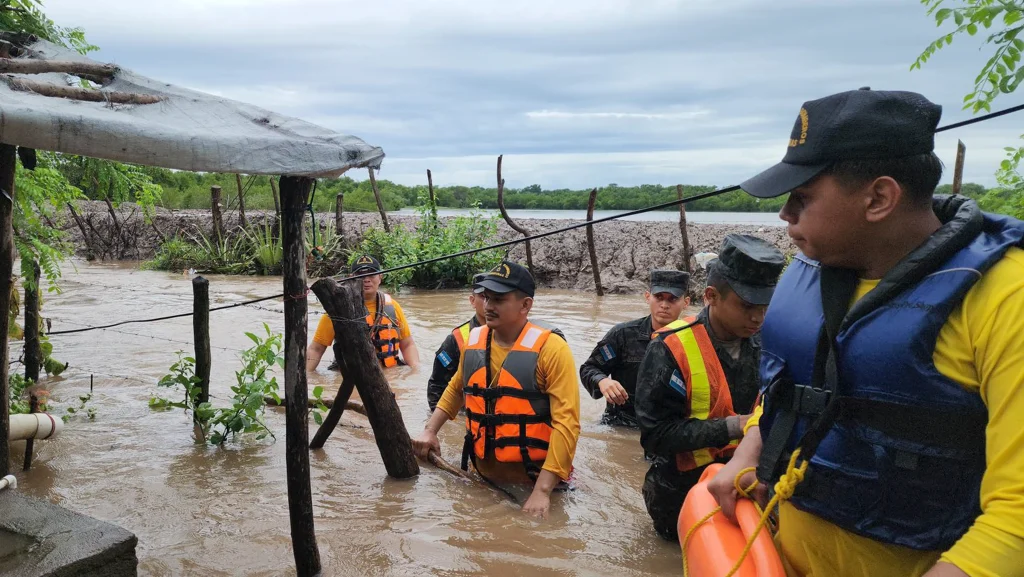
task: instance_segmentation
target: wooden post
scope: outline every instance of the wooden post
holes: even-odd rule
[[[280,181],[282,210],[285,368],[286,424],[286,470],[292,543],[298,577],[313,577],[321,572],[320,557],[315,535],[308,447],[308,390],[306,376],[307,315],[306,256],[303,229],[303,218],[313,179],[305,177],[282,176]]]
[[[279,192],[274,177],[269,177],[269,181],[275,208],[275,215],[272,230],[272,236],[275,240],[280,238],[280,229],[281,209],[279,199]]]
[[[221,199],[221,187],[217,185],[213,185],[211,188],[211,205],[214,234],[219,242],[223,237],[224,233],[221,215],[221,207],[220,203]]]
[[[352,383],[359,392],[388,475],[395,478],[408,478],[419,474],[419,466],[412,449],[411,439],[406,428],[398,405],[378,361],[370,338],[368,325],[363,321],[362,281],[353,280],[340,284],[329,277],[316,281],[311,288],[332,320],[335,331],[334,351],[346,383]],[[338,400],[346,400],[340,390],[331,413],[344,404]],[[330,433],[326,421],[322,427],[325,431],[324,440]]]
[[[595,284],[596,292],[597,296],[603,296],[604,292],[601,282],[599,267],[594,240],[592,225],[587,225],[586,232],[588,246]],[[587,221],[589,222],[593,220],[593,216],[598,189],[594,188],[591,192],[588,200]]]
[[[690,254],[691,250],[688,235],[686,214],[685,207],[685,203],[679,203],[680,217],[680,229],[682,240],[682,250],[683,254],[682,259],[683,261],[682,270],[691,274]],[[677,184],[677,197],[680,201],[683,197],[683,188],[681,184]]]
[[[430,213],[432,218],[432,226],[437,227],[437,212],[435,195],[432,183],[432,175],[430,169],[427,170],[428,188]]]
[[[13,211],[13,198],[15,193],[16,157],[16,147],[8,144],[0,144],[0,478],[9,474],[9,391],[8,387],[9,367],[9,351],[8,342],[9,316],[14,255],[12,219]]]
[[[954,176],[952,187],[952,194],[959,194],[962,186],[962,182],[966,149],[965,145],[962,141],[958,139],[957,155],[956,156]]]
[[[344,243],[344,234],[343,209],[344,193],[338,193],[336,197],[335,223],[336,227],[336,232],[339,238],[342,239],[342,243]]]
[[[37,262],[32,262],[32,277],[29,286],[25,288],[24,309],[24,326],[25,342],[24,346],[25,380],[31,384],[39,383],[39,370],[42,363],[40,343],[40,321],[39,316],[40,270]],[[34,449],[34,439],[30,437],[26,442],[23,470],[28,471],[31,465]],[[38,399],[35,393],[30,393],[30,413],[38,412]]]
[[[502,155],[499,155],[497,162],[498,203],[499,210],[503,218],[512,229],[528,238],[531,234],[524,228],[520,226],[512,220],[504,206],[503,192],[504,190],[504,180],[501,175]],[[527,259],[527,267],[531,274],[535,276],[532,260],[532,250],[530,241],[525,241],[525,248]]]
[[[25,378],[32,383],[37,383],[39,379],[39,370],[42,364],[40,343],[39,296],[40,270],[37,262],[32,262],[32,279],[27,279],[29,286],[25,288],[24,307],[24,330],[25,340],[24,344]]]
[[[244,195],[243,186],[240,174],[235,174],[238,192],[239,214],[239,218],[240,226],[244,228],[247,226],[244,203]]]
[[[343,376],[343,381],[327,414],[310,443],[309,449],[318,449],[322,448],[333,431],[339,423],[345,409],[350,408],[349,399],[355,387],[355,378],[345,378],[346,374],[343,356],[337,356],[337,348],[335,348],[336,359],[338,360],[339,369]]]
[[[390,233],[391,229],[385,210],[377,185],[373,169],[372,167],[368,167],[369,178],[374,196],[380,213],[385,231]]]
[[[192,279],[193,297],[193,324],[195,355],[195,375],[200,381],[200,392],[195,401],[197,405],[209,401],[210,376],[212,363],[209,320],[209,281],[200,275]]]

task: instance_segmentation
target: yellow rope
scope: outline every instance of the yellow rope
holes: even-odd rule
[[[742,565],[760,532],[768,522],[772,510],[781,503],[791,498],[796,488],[804,478],[808,465],[808,461],[804,461],[797,467],[797,462],[800,452],[799,447],[792,454],[786,470],[774,487],[776,493],[763,510],[754,502],[756,509],[762,514],[755,530],[748,540],[744,549],[735,564],[725,577],[733,577]],[[692,536],[696,530],[720,511],[722,507],[717,507],[688,530],[682,546],[684,577],[688,577],[687,547]],[[739,483],[742,476],[749,472],[757,470],[753,466],[740,471],[734,479],[734,486],[739,494],[750,499],[750,493],[756,486],[756,481],[747,488],[743,488]]]

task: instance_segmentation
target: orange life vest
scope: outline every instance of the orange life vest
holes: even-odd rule
[[[399,365],[399,351],[400,353],[397,313],[390,295],[378,292],[376,299],[376,310],[374,315],[367,314],[366,321],[370,327],[371,339],[376,350],[379,361],[387,368]]]
[[[688,410],[686,417],[704,420],[735,415],[730,391],[724,371],[705,327],[693,317],[688,317],[669,324],[655,333],[663,335],[662,339],[676,362],[678,373],[673,373],[674,386],[685,385]],[[677,469],[681,472],[689,471],[709,464],[717,460],[731,457],[739,441],[734,441],[722,448],[712,447],[676,454]]]
[[[552,432],[549,396],[538,388],[536,373],[539,353],[552,331],[527,323],[502,365],[496,379],[491,378],[489,347],[492,335],[487,326],[474,327],[470,332],[463,358],[464,389],[467,430],[464,461],[470,453],[476,458],[483,459],[491,455],[499,462],[522,462],[529,472],[539,472],[540,465],[545,460]]]

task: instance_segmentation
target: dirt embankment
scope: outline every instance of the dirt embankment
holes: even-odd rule
[[[105,202],[79,202],[76,207],[82,226],[69,217],[64,227],[70,234],[79,255],[85,257],[91,252],[98,258],[136,260],[151,258],[164,238],[194,234],[199,231],[212,238],[212,214],[206,210],[156,210],[151,223],[146,223],[142,211],[132,204],[124,203],[114,211],[118,221],[116,226]],[[594,225],[595,244],[603,286],[608,293],[642,291],[649,279],[649,270],[661,268],[678,268],[682,266],[682,242],[678,222],[647,222],[616,220]],[[586,239],[586,228],[581,228],[532,241],[533,260],[538,284],[543,287],[593,291],[594,285]],[[717,252],[723,237],[730,233],[744,233],[758,236],[772,243],[786,254],[796,251],[783,227],[768,227],[716,224],[689,224],[688,229],[692,253]],[[347,246],[354,246],[369,228],[382,226],[377,213],[345,213],[344,232]],[[519,224],[534,234],[555,230],[581,221],[559,220],[519,220]],[[415,228],[415,217],[389,215],[391,225]],[[237,211],[223,214],[224,228],[229,231],[237,230],[239,220]],[[495,242],[521,236],[501,221]],[[261,211],[246,212],[249,223],[264,222],[274,215]],[[510,258],[526,264],[525,247],[520,244],[511,249]],[[316,218],[321,227],[335,227],[334,214],[320,213]],[[704,276],[698,272],[692,285],[699,286]],[[83,227],[89,240],[83,240]]]

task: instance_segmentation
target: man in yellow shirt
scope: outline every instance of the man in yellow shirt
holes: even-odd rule
[[[735,511],[734,479],[743,468],[757,467],[756,480],[776,490],[780,499],[778,543],[788,574],[800,576],[1024,577],[1024,389],[1024,250],[1024,221],[981,212],[974,200],[958,197],[932,197],[943,166],[932,150],[941,108],[917,94],[859,89],[804,103],[782,163],[740,185],[747,192],[762,199],[791,192],[780,214],[800,251],[780,280],[762,329],[762,408],[747,422],[747,433],[732,458],[708,486],[730,518]],[[748,486],[755,477],[749,473],[739,484]]]
[[[392,367],[403,363],[414,368],[419,364],[418,350],[412,336],[404,312],[396,299],[379,290],[383,275],[377,274],[362,278],[364,304],[368,312],[366,319],[379,361],[383,367]],[[312,340],[307,349],[306,372],[315,370],[327,348],[333,345],[335,334],[333,324],[329,316],[324,314],[320,319]],[[381,272],[380,263],[370,255],[362,255],[351,265],[351,274],[355,275],[370,272]],[[336,362],[328,368],[337,369]]]
[[[457,369],[420,436],[412,443],[421,459],[441,450],[437,433],[448,420],[453,420],[465,403],[466,431],[462,467],[467,470],[469,459],[482,477],[492,482],[533,483],[533,490],[522,509],[529,514],[546,518],[550,508],[550,493],[570,479],[574,454],[580,431],[580,400],[574,360],[566,341],[550,330],[528,321],[535,293],[535,282],[526,267],[504,260],[474,285],[482,291],[486,324],[472,330]]]

